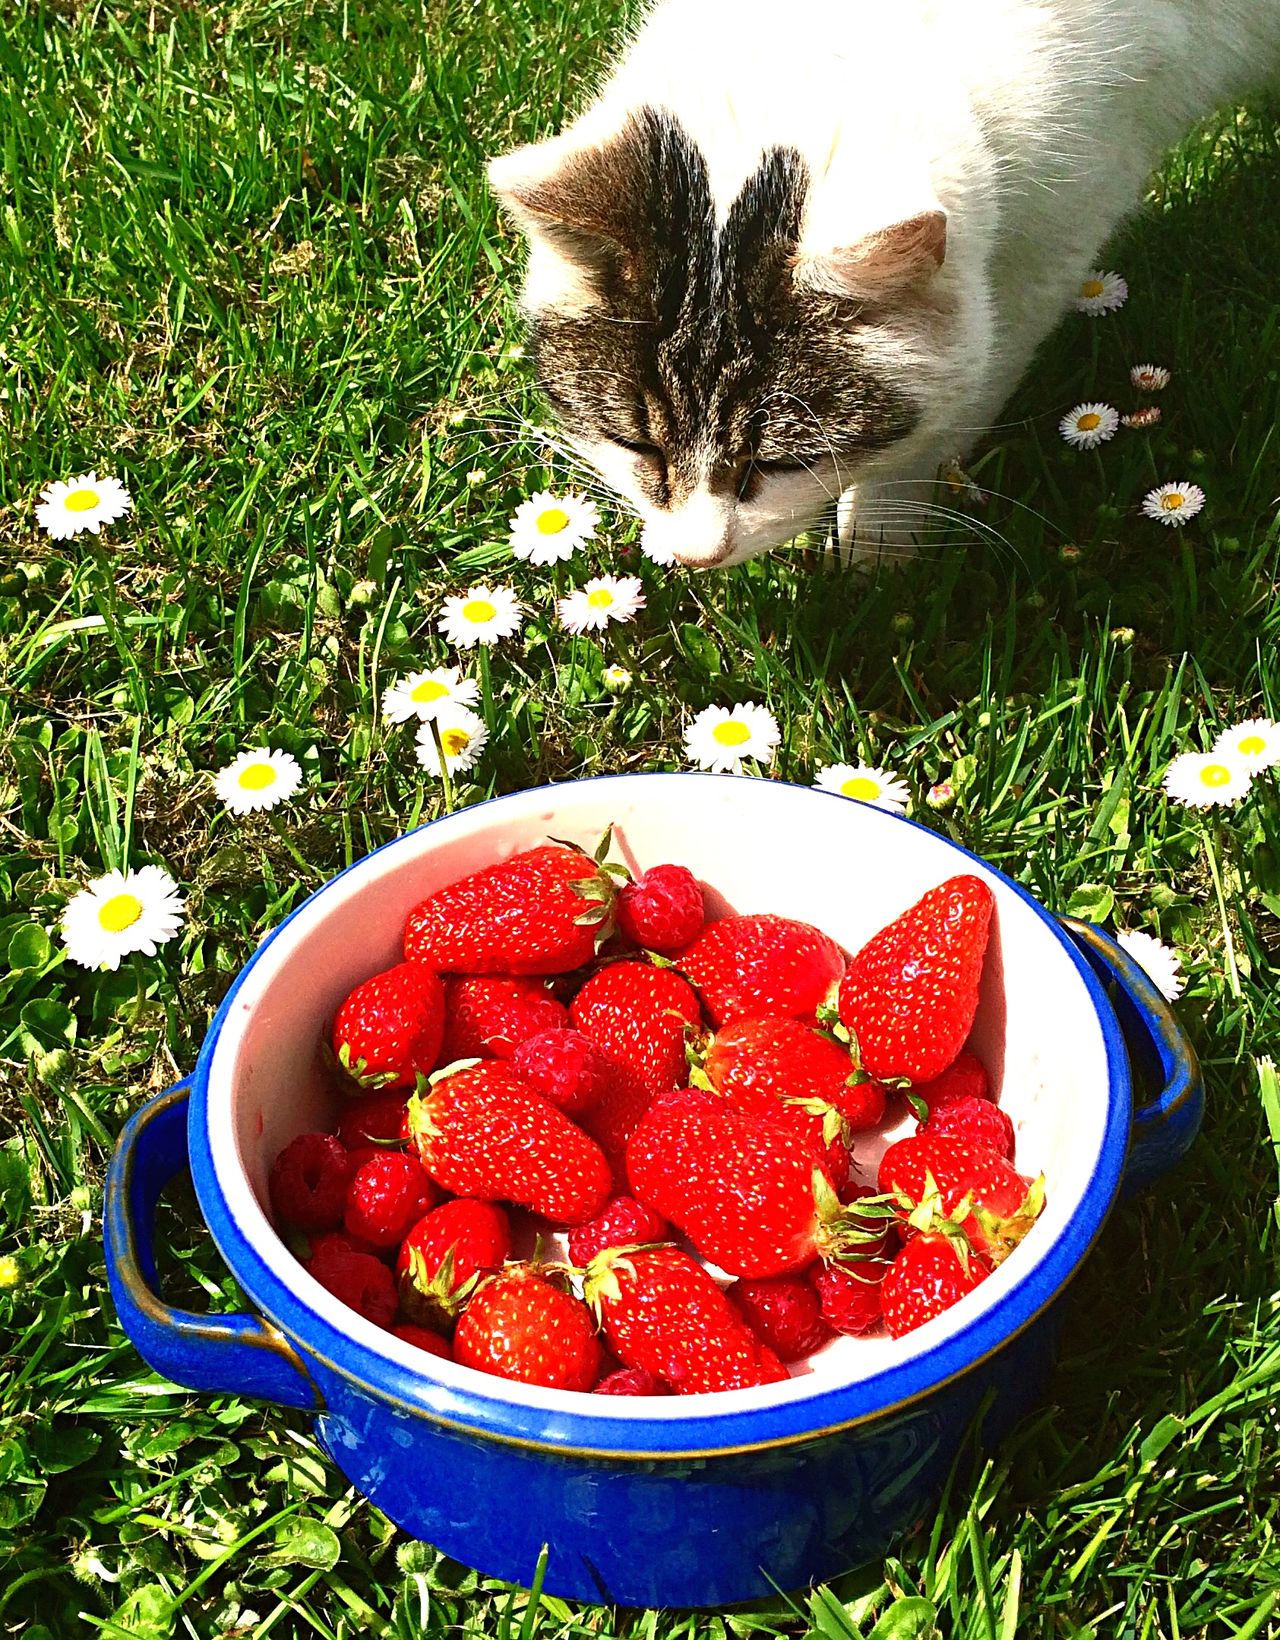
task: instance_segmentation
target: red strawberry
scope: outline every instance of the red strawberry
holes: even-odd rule
[[[432,969],[417,962],[403,962],[357,985],[339,1007],[332,1029],[332,1048],[343,1068],[365,1087],[413,1087],[418,1074],[427,1074],[436,1064],[444,1027],[444,994],[440,979]]]
[[[659,1215],[627,1195],[616,1195],[608,1202],[600,1215],[587,1223],[573,1228],[568,1234],[567,1243],[568,1256],[575,1266],[583,1268],[599,1253],[607,1249],[668,1241],[672,1238],[670,1228]]]
[[[641,947],[666,955],[675,953],[695,939],[702,929],[704,921],[704,903],[700,883],[686,867],[670,864],[658,864],[623,886],[619,892],[616,910],[618,932]]]
[[[545,982],[537,977],[504,975],[464,975],[445,979],[445,1025],[439,1063],[446,1065],[468,1057],[511,1059],[521,1042],[544,1031],[568,1026],[568,1011],[547,991]]]
[[[626,1065],[610,1060],[608,1085],[599,1102],[580,1114],[580,1125],[599,1144],[607,1159],[617,1188],[623,1191],[627,1188],[626,1147],[632,1134],[653,1102],[654,1094],[651,1087],[640,1074]]]
[[[1012,1122],[1005,1112],[988,1099],[965,1097],[947,1101],[930,1114],[927,1122],[919,1129],[934,1135],[963,1139],[988,1146],[1012,1161],[1014,1153],[1015,1136]]]
[[[596,1384],[592,1393],[618,1395],[667,1395],[671,1392],[666,1385],[651,1373],[642,1368],[617,1368],[605,1373]]]
[[[807,1356],[827,1341],[832,1332],[823,1317],[818,1296],[811,1284],[799,1274],[760,1280],[738,1280],[725,1290],[726,1296],[755,1335],[785,1363],[797,1361]]]
[[[334,1241],[316,1249],[306,1265],[310,1274],[337,1298],[368,1320],[381,1327],[389,1327],[394,1320],[398,1301],[395,1279],[388,1268],[372,1254],[352,1251],[339,1245]]]
[[[510,1223],[504,1208],[493,1203],[459,1197],[431,1210],[408,1231],[397,1254],[396,1269],[405,1311],[423,1324],[448,1328],[481,1275],[501,1267],[510,1255],[512,1242]]]
[[[804,1267],[836,1242],[841,1211],[822,1155],[807,1141],[787,1129],[752,1120],[713,1092],[689,1089],[656,1099],[626,1147],[628,1175],[634,1195],[685,1232],[699,1252],[729,1274],[766,1278]]]
[[[333,1135],[321,1133],[305,1133],[298,1136],[278,1154],[269,1174],[268,1189],[274,1215],[285,1224],[309,1232],[334,1231],[342,1221],[351,1164],[347,1150]]]
[[[694,942],[676,957],[677,965],[699,991],[707,1016],[717,1028],[744,1015],[782,1014],[810,1019],[845,969],[845,959],[833,940],[809,924],[769,914],[730,915],[707,926]]]
[[[899,1192],[914,1206],[925,1205],[938,1217],[951,1217],[969,1197],[969,1209],[960,1223],[974,1249],[998,1263],[1028,1231],[1043,1205],[1043,1180],[1029,1184],[1003,1155],[991,1148],[962,1139],[936,1136],[930,1131],[923,1131],[890,1145],[880,1161],[878,1179],[881,1192]],[[929,1181],[936,1187],[937,1201],[928,1203]],[[916,1220],[914,1227],[924,1229],[929,1226]]]
[[[410,1226],[432,1207],[437,1197],[435,1185],[416,1158],[401,1151],[389,1151],[376,1154],[357,1169],[348,1184],[343,1221],[347,1233],[380,1249],[390,1249],[398,1246]]]
[[[915,1236],[904,1245],[880,1285],[880,1300],[886,1326],[892,1337],[899,1337],[931,1320],[976,1288],[989,1272],[976,1257],[970,1256],[966,1265],[952,1238],[944,1234],[928,1233]]]
[[[839,1018],[855,1038],[859,1062],[878,1079],[905,1077],[916,1083],[936,1076],[956,1059],[973,1024],[994,899],[989,886],[977,876],[961,874],[936,887],[874,937],[853,958],[839,986]]]
[[[612,1083],[612,1064],[602,1049],[579,1032],[571,1029],[547,1029],[521,1042],[511,1060],[512,1070],[535,1091],[571,1115],[576,1116],[599,1104]]]
[[[460,1318],[453,1340],[454,1360],[475,1369],[508,1379],[559,1389],[590,1391],[596,1383],[602,1353],[591,1311],[583,1302],[560,1288],[531,1266],[510,1266],[482,1282]]]
[[[500,1061],[487,1061],[439,1078],[423,1096],[410,1099],[410,1129],[421,1160],[433,1178],[451,1193],[485,1200],[514,1202],[562,1225],[582,1224],[599,1213],[611,1190],[611,1171],[599,1146],[558,1109],[526,1087]]]
[[[654,1093],[675,1087],[686,1080],[687,1064],[685,1052],[686,1026],[700,1030],[703,1019],[696,994],[678,973],[636,961],[624,961],[602,968],[582,985],[570,1009],[574,1027],[616,1059],[638,1073]]]
[[[964,1049],[946,1069],[930,1080],[916,1084],[910,1091],[912,1100],[922,1100],[931,1112],[957,1099],[970,1097],[986,1099],[991,1098],[989,1078],[986,1069],[971,1051]]]
[[[627,1367],[645,1370],[681,1394],[755,1387],[787,1378],[786,1369],[742,1321],[712,1278],[691,1256],[675,1247],[625,1253],[606,1251],[593,1260],[587,1276],[586,1296],[598,1308],[610,1348]]]
[[[402,1144],[407,1136],[407,1096],[399,1090],[390,1089],[364,1095],[347,1102],[341,1114],[337,1137],[350,1150],[375,1148],[385,1145]]]
[[[616,881],[590,855],[565,845],[549,843],[473,873],[431,895],[410,912],[405,928],[405,956],[445,972],[501,974],[557,974],[583,966],[593,958],[598,940],[606,937],[611,928]]]
[[[840,1265],[828,1265],[813,1272],[810,1277],[825,1322],[838,1333],[856,1335],[871,1331],[882,1322],[881,1284],[890,1267],[886,1260],[866,1257]]]
[[[423,1327],[408,1323],[400,1323],[391,1328],[392,1333],[398,1338],[440,1358],[453,1359],[451,1346],[448,1341],[438,1333]]]

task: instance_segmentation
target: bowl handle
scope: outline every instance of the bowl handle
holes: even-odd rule
[[[107,1175],[104,1208],[104,1245],[111,1293],[124,1330],[141,1355],[157,1372],[183,1386],[247,1396],[314,1411],[323,1409],[323,1401],[307,1369],[287,1338],[270,1322],[252,1313],[202,1315],[172,1307],[161,1300],[154,1250],[154,1219],[160,1193],[173,1177],[188,1166],[187,1125],[189,1079],[185,1079],[138,1110],[122,1130]]]
[[[1130,1058],[1134,1085],[1134,1110],[1124,1180],[1124,1195],[1149,1184],[1182,1158],[1200,1129],[1204,1105],[1202,1078],[1194,1048],[1166,1001],[1144,969],[1112,937],[1096,925],[1063,916],[1058,919],[1100,979],[1115,1010]]]

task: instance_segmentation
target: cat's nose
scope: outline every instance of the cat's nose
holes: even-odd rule
[[[645,527],[646,546],[659,561],[674,561],[689,567],[712,568],[724,563],[733,553],[733,516],[731,504],[723,497],[696,490],[679,506],[649,518]]]
[[[687,567],[702,568],[712,568],[720,566],[732,555],[732,543],[727,536],[718,543],[678,548],[674,553],[675,561]]]

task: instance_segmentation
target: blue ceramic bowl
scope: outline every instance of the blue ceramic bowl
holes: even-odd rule
[[[263,943],[238,977],[209,1029],[194,1075],[141,1109],[124,1129],[108,1178],[105,1230],[112,1293],[125,1330],[156,1370],[192,1388],[254,1396],[307,1411],[335,1464],[399,1526],[480,1570],[527,1585],[546,1545],[545,1589],[564,1598],[652,1606],[716,1606],[806,1585],[875,1555],[926,1510],[980,1406],[992,1431],[1030,1403],[1052,1354],[1054,1310],[1119,1196],[1174,1163],[1196,1135],[1203,1103],[1193,1052],[1143,972],[1100,930],[1055,919],[1018,885],[930,830],[834,795],[772,781],[676,774],[600,778],[515,794],[437,821],[382,848],[322,887]],[[904,1340],[838,1338],[787,1384],[719,1395],[644,1399],[593,1397],[512,1384],[428,1356],[364,1321],[314,1282],[279,1239],[265,1211],[267,1168],[296,1133],[333,1122],[334,1110],[316,1048],[339,1001],[357,981],[397,960],[404,915],[421,896],[477,867],[554,835],[591,843],[612,822],[622,858],[639,867],[669,858],[689,865],[713,890],[716,910],[778,911],[819,923],[851,950],[929,887],[958,871],[978,871],[993,887],[997,907],[973,1040],[1016,1127],[1021,1171],[1046,1173],[1047,1206],[1032,1235],[972,1296]],[[206,1318],[174,1309],[159,1294],[153,1244],[154,1205],[165,1183],[188,1164],[211,1235],[254,1309]],[[889,1135],[874,1135],[855,1158],[868,1178]]]

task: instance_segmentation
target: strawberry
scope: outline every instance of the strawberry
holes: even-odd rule
[[[686,1252],[672,1247],[623,1253],[616,1250],[602,1252],[589,1266],[585,1287],[587,1297],[600,1314],[609,1346],[626,1367],[645,1370],[681,1394],[755,1387],[787,1378],[786,1369],[773,1353],[752,1334],[707,1272]]]
[[[881,1192],[897,1192],[922,1213],[911,1211],[906,1223],[916,1229],[931,1229],[927,1216],[957,1218],[972,1247],[991,1261],[999,1263],[1026,1234],[1043,1206],[1043,1178],[1029,1184],[999,1151],[964,1139],[936,1136],[927,1129],[890,1145],[881,1159],[878,1177]]]
[[[443,1066],[465,1058],[495,1058],[510,1060],[522,1042],[543,1031],[568,1026],[568,1010],[547,991],[544,980],[531,976],[495,975],[450,976],[444,981],[445,1011],[444,1035],[438,1061]]]
[[[573,1228],[567,1236],[567,1254],[575,1266],[583,1268],[599,1253],[609,1248],[628,1247],[671,1240],[670,1228],[660,1216],[627,1195],[620,1194],[611,1198],[600,1215],[587,1223]]]
[[[785,1363],[795,1362],[811,1354],[831,1337],[831,1330],[822,1316],[819,1298],[810,1282],[797,1274],[761,1280],[738,1280],[725,1290],[725,1295],[754,1334]]]
[[[567,972],[588,963],[612,927],[612,904],[616,889],[614,876],[589,855],[558,842],[533,848],[471,874],[427,897],[410,912],[405,929],[404,956],[446,972],[537,975]]]
[[[558,1389],[590,1391],[597,1381],[602,1353],[592,1313],[583,1302],[553,1283],[544,1271],[528,1265],[509,1266],[484,1280],[460,1317],[453,1341],[454,1360],[475,1369],[508,1379]]]
[[[859,1063],[879,1079],[907,1077],[912,1082],[932,1080],[957,1058],[973,1024],[994,899],[988,884],[974,875],[960,875],[937,886],[876,935],[854,956],[839,986],[839,1019],[854,1036]]]
[[[654,1095],[650,1086],[640,1074],[626,1065],[610,1060],[607,1085],[599,1102],[580,1114],[580,1125],[600,1146],[606,1157],[618,1189],[623,1191],[627,1188],[626,1157],[627,1142],[652,1103]]]
[[[347,1187],[351,1172],[350,1157],[345,1147],[332,1135],[312,1132],[299,1135],[277,1155],[268,1176],[268,1190],[274,1214],[283,1224],[308,1232],[335,1230],[342,1221]]]
[[[414,1224],[403,1239],[395,1266],[405,1312],[425,1325],[449,1328],[481,1275],[500,1268],[511,1254],[512,1241],[509,1217],[500,1205],[468,1198],[456,1198],[436,1207]]]
[[[686,867],[670,864],[658,864],[623,886],[619,892],[616,910],[618,932],[636,945],[666,955],[675,953],[695,939],[703,928],[705,912],[702,891],[697,879]]]
[[[345,1231],[379,1249],[389,1249],[398,1246],[410,1226],[433,1206],[437,1195],[435,1185],[416,1158],[398,1150],[375,1154],[356,1170],[348,1185],[343,1222]]]
[[[678,972],[637,961],[624,961],[605,966],[587,980],[575,997],[570,1011],[575,1028],[606,1051],[610,1057],[639,1073],[654,1094],[684,1083],[687,1066],[685,1043],[687,1028],[701,1029],[702,1015],[696,994]]]
[[[394,1336],[431,1354],[444,1359],[453,1359],[450,1343],[438,1333],[411,1323],[400,1323],[390,1329]]]
[[[988,1073],[983,1065],[969,1049],[961,1051],[949,1066],[934,1078],[914,1085],[910,1091],[911,1102],[922,1101],[930,1113],[955,1100],[969,1097],[987,1099],[991,1097]]]
[[[920,1129],[934,1135],[963,1139],[990,1147],[1008,1159],[1013,1160],[1015,1137],[1012,1121],[1003,1110],[988,1099],[969,1097],[948,1100],[933,1111]]]
[[[407,1137],[407,1097],[401,1090],[390,1089],[367,1094],[347,1101],[342,1111],[337,1132],[338,1139],[350,1150],[402,1145]]]
[[[501,1061],[483,1061],[476,1065],[439,1077],[422,1096],[415,1094],[409,1102],[411,1136],[426,1170],[450,1193],[491,1201],[510,1201],[563,1225],[583,1223],[599,1214],[611,1190],[610,1168],[599,1146],[561,1111],[528,1088]]]
[[[842,1334],[858,1335],[872,1330],[882,1322],[881,1284],[890,1267],[886,1259],[864,1258],[841,1265],[824,1266],[811,1273],[810,1280],[821,1309],[821,1315],[829,1327]]]
[[[332,1294],[375,1325],[388,1328],[394,1320],[398,1299],[395,1281],[389,1269],[376,1257],[369,1253],[353,1251],[338,1244],[335,1239],[316,1249],[306,1264],[307,1271]]]
[[[427,1074],[437,1062],[444,1026],[444,994],[440,979],[431,968],[409,960],[377,974],[357,986],[339,1006],[331,1034],[332,1048],[342,1068],[364,1087],[412,1087],[418,1074]]]
[[[619,1368],[603,1373],[592,1393],[599,1394],[622,1395],[667,1395],[671,1392],[666,1385],[651,1373],[642,1368]]]
[[[676,964],[698,990],[708,1017],[717,1028],[744,1015],[782,1014],[811,1019],[845,969],[845,958],[833,940],[809,924],[770,914],[729,915],[708,925],[693,943],[675,957]]]
[[[599,1104],[613,1082],[611,1062],[601,1048],[576,1030],[555,1028],[542,1031],[520,1043],[511,1061],[513,1071],[535,1091],[571,1115],[576,1116]]]
[[[798,1269],[839,1244],[841,1211],[822,1155],[805,1139],[786,1128],[756,1122],[714,1093],[692,1088],[656,1099],[626,1146],[628,1175],[634,1196],[684,1231],[700,1253],[729,1274],[766,1278]]]
[[[989,1272],[975,1256],[967,1259],[950,1236],[928,1232],[914,1237],[903,1246],[880,1284],[880,1301],[886,1326],[892,1337],[899,1337],[931,1320],[976,1288]]]

